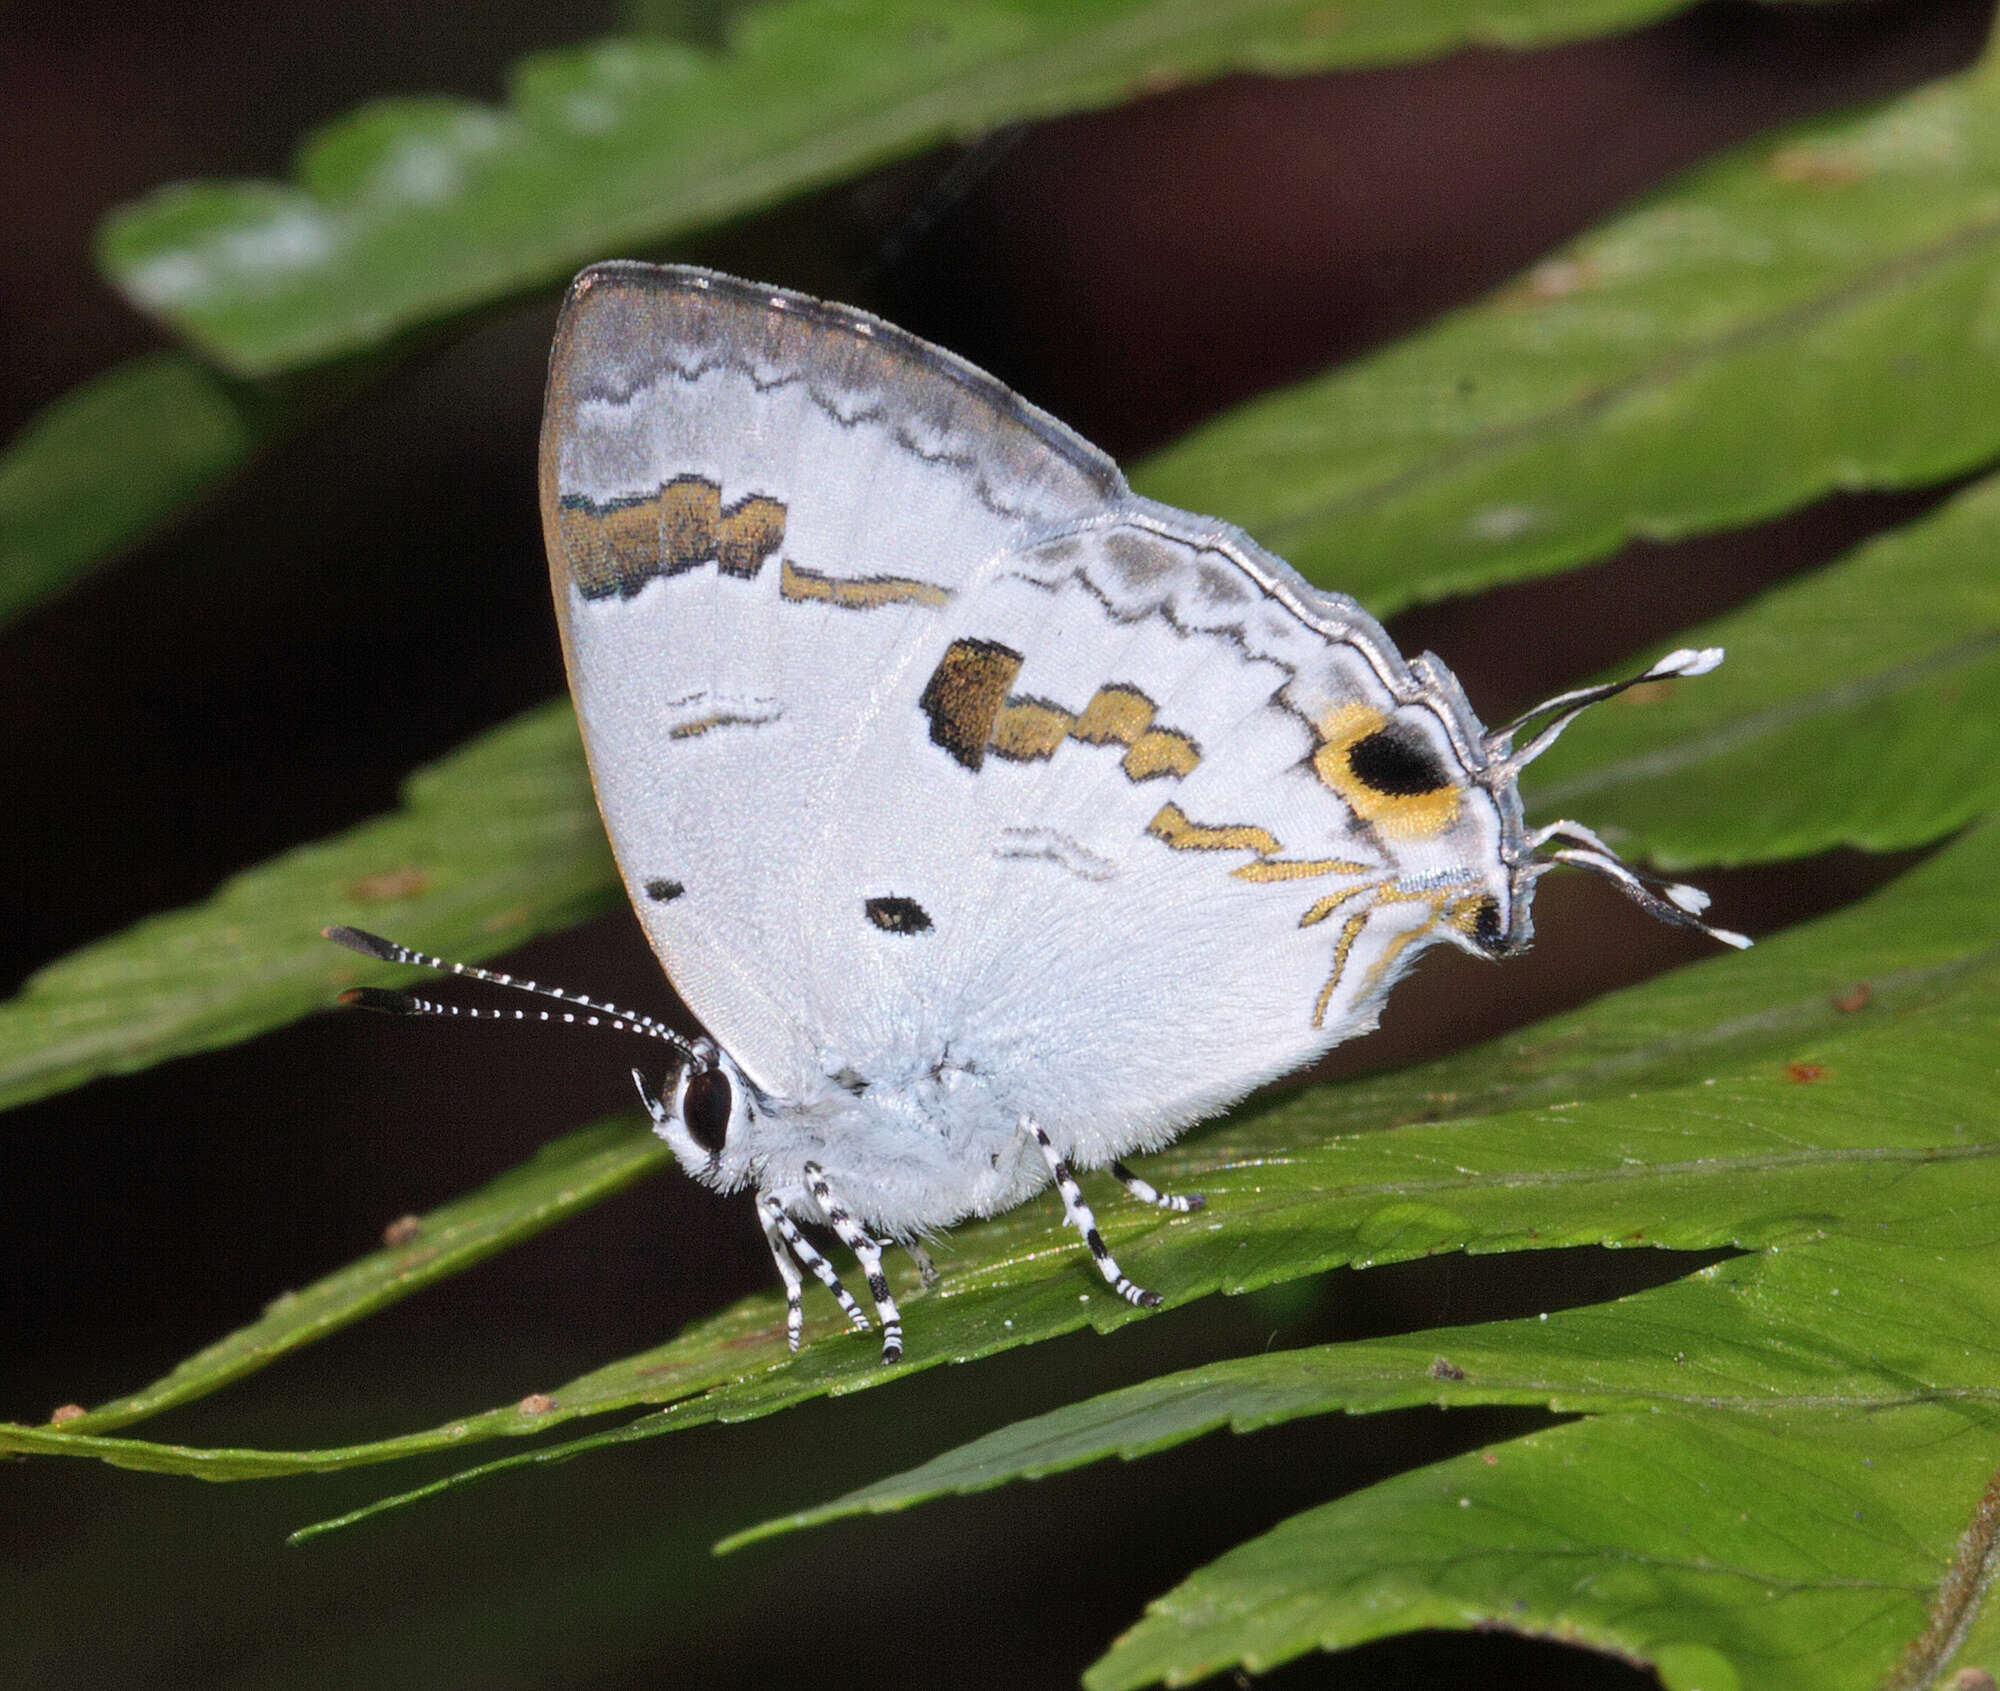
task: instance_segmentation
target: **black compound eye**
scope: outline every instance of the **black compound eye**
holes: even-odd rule
[[[724,1147],[733,1107],[731,1083],[719,1067],[711,1067],[692,1075],[686,1086],[682,1101],[682,1120],[693,1140],[712,1156],[719,1155]]]
[[[1394,797],[1412,797],[1437,791],[1451,785],[1451,777],[1425,733],[1412,726],[1394,722],[1357,741],[1348,749],[1347,762],[1357,780],[1377,793]]]

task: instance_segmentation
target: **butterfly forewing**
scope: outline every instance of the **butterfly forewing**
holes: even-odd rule
[[[690,269],[609,264],[584,273],[573,287],[557,334],[543,431],[541,498],[565,653],[599,798],[627,884],[652,942],[690,1005],[754,1080],[782,1096],[804,1085],[817,1064],[816,1040],[803,1020],[802,954],[823,917],[801,896],[803,876],[846,814],[841,798],[876,748],[880,717],[904,672],[933,652],[941,613],[1009,547],[1125,494],[1111,461],[977,371],[863,314]]]

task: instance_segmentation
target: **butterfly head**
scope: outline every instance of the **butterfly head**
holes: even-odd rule
[[[695,1178],[722,1191],[734,1190],[751,1181],[752,1171],[751,1129],[758,1093],[733,1060],[711,1040],[695,1040],[692,1051],[679,1070],[670,1098],[649,1102],[658,1136],[666,1140],[684,1169]]]

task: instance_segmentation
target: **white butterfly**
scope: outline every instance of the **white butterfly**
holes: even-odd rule
[[[718,1191],[753,1189],[800,1341],[802,1269],[825,1281],[857,1328],[869,1322],[797,1224],[830,1224],[863,1265],[891,1362],[902,1345],[878,1235],[909,1245],[963,1218],[1008,1210],[1053,1181],[1108,1283],[1134,1303],[1159,1301],[1120,1274],[1069,1171],[1108,1166],[1138,1198],[1182,1210],[1201,1201],[1158,1193],[1120,1163],[1373,1025],[1392,982],[1430,943],[1501,957],[1528,945],[1534,884],[1558,861],[1605,873],[1654,914],[1745,945],[1698,919],[1704,896],[1676,885],[1656,895],[1586,827],[1524,828],[1516,777],[1580,710],[1617,687],[1568,693],[1489,734],[1437,659],[1403,660],[1378,624],[1349,598],[1317,589],[1234,527],[1136,497],[1105,455],[974,367],[862,312],[693,268],[606,263],[576,278],[556,336],[542,439],[541,498],[558,618],[598,799],[627,888],[656,953],[709,1036],[688,1047],[668,1099],[640,1090],[682,1166]],[[1722,653],[1676,651],[1633,680],[1704,673]],[[405,961],[436,961],[342,930],[335,937]]]

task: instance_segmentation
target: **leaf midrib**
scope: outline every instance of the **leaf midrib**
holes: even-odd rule
[[[1854,1163],[1887,1163],[1917,1166],[2000,1156],[2000,1143],[1915,1147],[1816,1147],[1796,1152],[1773,1152],[1667,1162],[1638,1159],[1620,1167],[1558,1169],[1496,1173],[1468,1170],[1453,1178],[1341,1184],[1283,1194],[1286,1199],[1313,1202],[1474,1190],[1545,1189],[1631,1179],[1648,1180],[1767,1173]],[[1222,1174],[1260,1167],[1293,1168],[1310,1163],[1308,1158],[1271,1155],[1222,1164],[1215,1172]],[[1473,1118],[1490,1128],[1492,1118]]]

